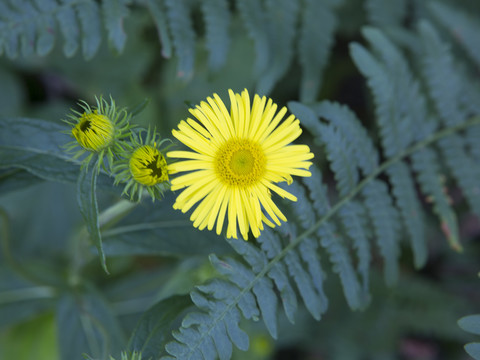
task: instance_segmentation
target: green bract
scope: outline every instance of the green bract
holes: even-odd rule
[[[165,157],[163,154],[166,149],[160,150],[160,146],[170,139],[161,140],[159,134],[149,129],[143,139],[142,134],[146,131],[141,131],[138,133],[132,132],[130,136],[130,143],[126,144],[126,149],[119,160],[115,164],[112,171],[115,175],[115,184],[125,183],[125,187],[123,191],[132,201],[140,201],[145,191],[151,196],[152,200],[161,199],[163,192],[171,188],[168,175],[169,171]]]
[[[82,166],[87,166],[95,157],[96,161],[97,171],[99,171],[101,166],[106,164],[104,158],[106,157],[108,161],[108,167],[111,167],[114,161],[114,157],[120,155],[124,150],[124,139],[129,136],[131,127],[129,123],[131,116],[124,108],[117,108],[112,97],[108,103],[101,95],[99,98],[95,97],[96,102],[96,106],[92,108],[89,104],[82,100],[78,105],[83,109],[83,113],[73,110],[64,121],[68,123],[72,128],[69,134],[75,138],[75,140],[65,145],[65,150],[73,155],[73,159],[77,159],[86,153],[89,153],[86,157],[82,159]]]

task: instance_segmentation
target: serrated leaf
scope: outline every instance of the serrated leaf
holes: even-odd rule
[[[260,75],[258,82],[256,91],[260,94],[269,94],[278,80],[285,74],[289,67],[293,56],[293,48],[296,31],[296,24],[299,8],[298,0],[266,0],[265,4],[266,12],[266,25],[269,39],[268,44],[270,48],[270,57],[268,62],[268,66]]]
[[[168,30],[168,25],[167,21],[166,10],[163,1],[153,0],[147,0],[146,5],[155,22],[156,27],[159,38],[162,46],[162,55],[166,58],[170,58],[172,54],[172,50],[171,37]]]
[[[323,101],[319,103],[312,105],[311,108],[315,115],[328,121],[340,131],[345,138],[351,145],[354,152],[353,157],[355,158],[359,168],[366,177],[370,174],[378,167],[380,157],[377,149],[368,134],[366,129],[361,123],[353,111],[346,106],[336,103],[327,101]],[[310,121],[307,125],[310,130],[316,125]]]
[[[455,68],[453,57],[449,47],[441,40],[439,35],[432,25],[425,21],[420,23],[419,29],[421,37],[424,53],[422,70],[425,76],[431,98],[434,100],[434,104],[443,123],[448,126],[453,126],[462,122],[467,118],[464,110],[459,103],[463,89],[462,88],[462,82]]]
[[[473,15],[475,14],[463,11],[446,3],[430,1],[428,4],[429,8],[433,14],[451,33],[454,40],[458,41],[477,64],[477,66],[480,66],[480,41],[478,34],[480,31],[480,27],[478,23],[478,13],[476,19]]]
[[[117,54],[122,53],[126,42],[127,36],[124,30],[123,25],[124,19],[128,16],[129,12],[127,6],[130,2],[130,0],[102,0],[102,9],[104,17],[104,23],[107,31],[110,48]]]
[[[80,29],[76,14],[73,6],[61,6],[58,10],[56,17],[59,27],[64,39],[63,52],[66,57],[71,57],[75,55],[78,50],[79,46]],[[61,0],[65,4],[70,4],[75,0]]]
[[[326,250],[329,255],[330,260],[333,266],[333,271],[339,275],[346,300],[351,309],[360,309],[362,306],[362,302],[359,282],[355,271],[353,267],[353,263],[346,247],[344,246],[342,237],[335,232],[335,227],[331,224],[327,223],[319,227],[317,231],[317,236],[319,237],[321,246]]]
[[[300,98],[303,103],[311,102],[316,99],[322,84],[322,74],[328,60],[334,40],[334,34],[337,24],[336,15],[325,1],[307,0],[301,11],[301,23],[300,34],[298,44],[299,60],[302,67],[302,73],[300,89]]]
[[[371,221],[374,226],[376,240],[385,263],[385,281],[390,287],[397,282],[399,273],[398,260],[400,253],[398,241],[400,237],[399,234],[400,228],[398,212],[393,204],[385,184],[379,180],[372,180],[369,184],[364,187],[362,193],[365,199],[365,204],[368,210]]]
[[[184,0],[165,0],[165,4],[167,9],[167,15],[169,26],[171,33],[176,56],[178,57],[177,76],[186,80],[190,79],[193,74],[195,57],[195,34],[190,16],[188,3]]]
[[[434,150],[430,149],[424,149],[412,155],[412,166],[417,174],[416,178],[420,185],[422,191],[428,198],[426,199],[433,203],[433,210],[440,218],[442,229],[451,247],[458,251],[462,249],[460,242],[459,227],[456,215],[451,206],[448,196],[444,190],[444,185],[442,179],[442,175],[439,170],[438,157]]]
[[[206,32],[205,36],[206,40],[206,47],[209,51],[209,59],[208,61],[210,69],[217,70],[225,64],[227,56],[230,40],[229,34],[230,14],[228,1],[224,0],[205,0],[201,2],[201,8],[205,22]]]
[[[76,4],[76,9],[79,22],[80,23],[82,48],[83,55],[86,60],[92,59],[99,49],[101,42],[101,22],[99,5],[95,2],[91,0],[90,0]]]
[[[236,5],[243,23],[247,31],[249,36],[254,42],[256,56],[255,58],[254,73],[258,76],[265,70],[268,65],[268,62],[270,58],[270,51],[268,35],[266,24],[266,14],[262,2],[255,0],[242,0],[240,1],[236,1]]]
[[[402,162],[398,162],[389,168],[387,172],[393,185],[393,193],[403,221],[407,229],[414,257],[414,264],[417,269],[423,267],[427,260],[427,247],[425,239],[425,231],[424,224],[425,222],[421,205],[418,200],[414,184],[406,164]]]

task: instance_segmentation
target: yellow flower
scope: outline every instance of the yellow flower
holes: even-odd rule
[[[237,238],[237,224],[243,239],[248,239],[249,229],[257,238],[263,228],[263,222],[270,226],[281,225],[280,220],[286,221],[286,217],[272,200],[271,191],[289,200],[296,201],[296,197],[275,184],[286,181],[289,185],[292,181],[292,175],[309,177],[311,173],[307,171],[311,164],[309,160],[314,158],[308,146],[291,144],[302,132],[297,119],[291,115],[281,122],[288,109],[284,107],[276,114],[277,106],[271,99],[255,95],[252,106],[246,89],[240,94],[235,94],[229,89],[231,108],[229,113],[219,95],[215,94],[190,112],[197,120],[189,119],[180,122],[177,130],[172,131],[172,135],[194,151],[173,151],[166,153],[169,158],[187,159],[169,165],[170,173],[189,172],[171,180],[172,190],[184,189],[177,197],[174,207],[185,213],[198,203],[190,218],[196,228],[212,230],[215,224],[217,234],[221,233],[225,217],[228,221],[226,236]]]
[[[72,129],[72,134],[78,142],[84,149],[95,152],[98,152],[107,147],[108,147],[114,138],[115,129],[113,123],[107,116],[100,114],[99,115],[97,109],[92,113],[84,112],[80,118],[78,123]]]
[[[112,97],[108,103],[103,97],[95,98],[97,106],[92,109],[85,101],[80,101],[79,105],[83,109],[83,113],[73,110],[64,121],[71,126],[71,130],[67,132],[75,138],[75,140],[66,144],[65,147],[66,151],[73,154],[73,159],[77,159],[86,153],[90,153],[82,161],[82,166],[87,166],[93,158],[97,158],[97,171],[100,171],[100,167],[104,164],[104,157],[106,157],[110,166],[112,166],[114,157],[123,151],[123,139],[129,135],[131,127],[128,122],[131,116],[124,108],[118,110]]]
[[[168,181],[167,163],[164,157],[155,146],[145,145],[140,147],[134,151],[129,161],[129,168],[134,180],[144,185],[151,186],[155,185],[161,182]]]
[[[144,191],[148,192],[153,200],[161,198],[164,191],[170,188],[168,172],[168,165],[163,153],[159,148],[168,139],[160,140],[160,136],[156,132],[149,129],[144,140],[142,136],[142,131],[138,134],[132,132],[130,139],[130,144],[125,145],[127,148],[120,159],[116,161],[113,171],[115,175],[115,184],[121,183],[126,183],[123,193],[129,195],[131,200],[140,201]]]

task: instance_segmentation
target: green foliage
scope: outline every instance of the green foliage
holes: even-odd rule
[[[94,169],[89,169],[85,166],[81,171],[78,179],[77,188],[77,199],[79,207],[85,222],[88,233],[98,250],[102,266],[107,274],[108,272],[99,226],[98,215],[98,209],[96,189],[97,179],[97,171]]]
[[[454,325],[457,318],[471,312],[478,291],[471,285],[478,269],[478,218],[480,214],[480,88],[475,80],[480,64],[477,5],[452,1],[379,1],[289,0],[285,1],[223,0],[0,0],[0,93],[0,151],[0,358],[76,359],[266,359],[285,348],[301,349],[298,359],[312,357],[311,351],[333,359],[395,359],[409,339],[427,339],[448,357],[460,356],[461,345],[471,340]],[[288,204],[276,200],[289,221],[247,241],[220,237],[213,232],[194,229],[185,215],[172,209],[174,194],[165,194],[161,201],[132,203],[120,198],[121,192],[106,169],[98,172],[67,155],[63,148],[69,140],[60,119],[77,97],[91,99],[94,93],[112,94],[119,104],[137,104],[148,97],[132,122],[165,131],[188,116],[184,106],[231,86],[253,87],[261,94],[271,93],[299,119],[304,130],[303,139],[315,154],[310,177],[283,187],[298,199]],[[478,335],[478,314],[459,319],[460,328]],[[480,358],[479,343],[468,343],[465,348],[472,357]],[[45,94],[35,95],[36,81],[45,87]],[[351,88],[356,100],[348,99]]]
[[[480,335],[480,315],[469,315],[462,318],[458,320],[458,325],[464,330],[468,332],[472,333],[476,335]],[[469,343],[465,345],[465,349],[469,355],[476,359],[480,359],[480,343],[476,342],[477,343]]]

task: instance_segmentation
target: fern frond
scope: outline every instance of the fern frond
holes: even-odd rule
[[[452,173],[457,183],[461,188],[465,198],[471,210],[480,217],[480,186],[479,182],[480,176],[480,169],[465,150],[465,143],[464,139],[457,135],[453,135],[438,142],[447,165]]]
[[[338,215],[345,231],[346,235],[350,238],[357,253],[357,270],[361,278],[362,282],[361,296],[362,304],[366,305],[369,301],[370,297],[369,292],[369,273],[371,258],[371,247],[369,242],[370,232],[367,226],[366,209],[360,202],[351,201],[343,206],[339,211]]]
[[[396,283],[399,271],[398,266],[398,258],[400,253],[399,248],[400,230],[399,215],[397,210],[394,206],[388,191],[386,184],[378,180],[373,180],[363,188],[362,192],[369,215],[374,228],[377,241],[380,252],[384,260],[385,268],[385,281],[390,286]]]
[[[74,7],[72,6],[62,6],[58,11],[58,15],[56,18],[62,35],[64,39],[63,52],[66,57],[71,57],[75,55],[78,50],[79,46],[80,36],[80,29]],[[64,4],[66,1],[64,0]]]
[[[289,67],[293,57],[294,41],[296,33],[296,26],[299,9],[299,0],[266,0],[265,2],[267,31],[269,40],[268,44],[270,48],[269,53],[268,66],[261,75],[257,84],[257,93],[262,94],[269,94],[278,80],[285,74]]]
[[[99,7],[97,3],[93,1],[87,1],[76,4],[76,12],[79,20],[82,48],[82,52],[85,59],[91,59],[95,55],[99,48],[101,41],[101,24]]]
[[[347,106],[332,102],[327,101],[323,101],[318,104],[311,105],[316,115],[330,122],[333,126],[339,130],[353,149],[353,155],[359,168],[365,176],[370,174],[378,167],[379,161],[379,156],[378,152],[366,130],[357,117]]]
[[[195,55],[195,34],[190,16],[190,11],[188,3],[184,0],[165,0],[165,3],[167,11],[167,16],[170,32],[172,36],[175,53],[178,58],[177,74],[179,78],[189,79],[193,74]]]
[[[327,1],[306,0],[301,11],[301,25],[298,46],[298,53],[299,61],[302,67],[302,75],[300,87],[300,100],[306,104],[315,100],[322,84],[322,75],[328,59],[333,43],[335,30],[337,26],[337,21],[336,14],[329,5]]]
[[[55,0],[36,0],[35,3],[39,9],[42,13],[49,14],[45,18],[41,19],[41,25],[38,30],[38,35],[36,45],[36,53],[42,56],[46,55],[53,49],[55,41],[55,37],[51,30],[55,28],[55,20],[52,15],[50,15],[55,8],[56,4]]]
[[[427,200],[433,204],[433,210],[439,217],[446,237],[452,248],[456,249],[460,249],[458,223],[456,216],[450,204],[451,201],[445,192],[441,174],[439,168],[438,158],[436,152],[431,149],[424,149],[411,156],[412,162],[412,166],[416,173],[416,178],[421,188],[423,194],[427,195]]]
[[[322,141],[326,148],[327,159],[329,160],[329,164],[335,176],[338,192],[340,197],[344,197],[352,191],[358,183],[359,177],[358,171],[355,162],[351,162],[350,159],[354,158],[354,150],[350,143],[347,140],[339,131],[332,126],[318,125],[320,132]]]
[[[404,149],[411,143],[414,132],[410,131],[411,122],[409,118],[405,116],[401,108],[402,102],[397,100],[401,98],[401,92],[398,87],[404,79],[403,77],[406,71],[404,62],[398,52],[393,45],[380,31],[370,28],[366,28],[364,32],[365,37],[373,44],[375,44],[375,49],[380,51],[381,62],[371,53],[362,46],[353,42],[350,46],[351,55],[356,65],[360,71],[368,80],[368,84],[374,97],[376,119],[379,125],[382,143],[385,156],[390,157]]]
[[[271,50],[269,45],[268,30],[266,24],[266,14],[261,2],[254,0],[236,0],[236,5],[240,16],[249,36],[254,42],[256,56],[255,60],[254,69],[255,76],[259,76],[267,68],[269,59],[271,58],[270,52]]]
[[[130,0],[102,0],[102,8],[104,17],[104,21],[108,36],[108,41],[111,49],[117,54],[121,53],[123,51],[126,41],[127,36],[123,28],[123,22],[129,13],[127,5],[130,5]]]
[[[419,268],[423,267],[427,259],[427,249],[425,239],[425,221],[423,211],[416,192],[414,182],[407,166],[404,162],[400,162],[391,166],[387,171],[392,185],[396,203],[399,209],[403,222],[408,233],[408,238],[410,239],[411,247],[413,251],[415,268]]]
[[[443,43],[433,27],[425,22],[420,25],[420,33],[425,49],[425,60],[423,71],[427,81],[429,92],[442,123],[446,126],[456,125],[464,121],[469,116],[461,103],[461,99],[463,91],[461,77],[454,65],[452,55],[448,47]],[[439,145],[446,162],[450,169],[456,181],[462,190],[469,205],[473,212],[480,216],[480,187],[478,183],[480,176],[480,171],[466,150],[466,143],[463,137],[456,135],[440,140]]]
[[[311,274],[304,267],[301,256],[295,251],[289,251],[285,258],[285,262],[290,276],[296,285],[307,309],[316,320],[320,320],[322,313],[326,310],[327,305],[325,296],[322,296],[323,288],[323,277],[319,273],[320,277],[312,278]],[[297,234],[294,226],[287,226],[282,229],[284,233],[287,233],[290,238],[295,238]],[[320,268],[318,260],[316,258],[308,262],[309,265],[317,268]],[[320,287],[322,292],[317,292]],[[314,280],[318,281],[315,286]]]
[[[170,58],[172,54],[172,49],[171,36],[169,33],[168,24],[165,6],[164,1],[154,0],[145,0],[145,5],[149,11],[153,18],[156,26],[158,35],[162,46],[162,56],[166,58]]]
[[[294,322],[294,316],[298,307],[297,298],[288,278],[287,271],[283,263],[276,263],[269,272],[268,275],[274,282],[279,292],[287,319],[293,324]],[[273,259],[281,252],[282,248],[279,238],[275,236],[272,232],[267,231],[259,240],[263,251],[267,256],[269,260]]]
[[[461,81],[454,66],[452,55],[448,46],[442,42],[439,36],[432,26],[426,22],[422,22],[419,29],[424,51],[424,63],[422,67],[426,82],[428,86],[430,95],[434,101],[435,106],[441,120],[447,127],[461,123],[467,116],[459,102],[462,91]]]
[[[469,152],[470,156],[474,158],[477,163],[480,163],[480,141],[477,140],[480,139],[480,126],[476,126],[469,129],[468,133],[466,133],[465,138],[467,145],[469,148]]]
[[[475,18],[472,14],[466,13],[455,8],[447,3],[433,2],[429,2],[429,8],[438,21],[451,32],[452,38],[460,43],[466,51],[476,63],[479,68],[480,66],[480,39],[478,35],[480,32],[479,17]]]
[[[361,294],[359,282],[353,266],[353,262],[346,246],[343,238],[338,232],[334,223],[326,223],[318,227],[316,234],[320,241],[321,246],[325,249],[328,254],[333,266],[333,271],[339,275],[347,302],[352,309],[358,309],[364,306]],[[330,208],[326,186],[322,184],[322,177],[320,172],[316,167],[312,167],[312,177],[308,178],[304,181],[308,188],[311,201],[314,209],[319,219],[326,215]],[[300,201],[306,202],[309,200],[302,198],[302,192],[297,192]],[[298,216],[302,215],[297,212]]]
[[[228,8],[228,2],[225,0],[208,0],[200,2],[206,28],[206,32],[205,36],[206,40],[206,46],[209,51],[209,67],[214,70],[217,70],[225,64],[230,40],[229,36],[230,12]]]
[[[403,55],[380,30],[368,28],[364,31],[370,49],[355,43],[351,47],[351,54],[360,71],[367,77],[375,100],[377,121],[385,160],[380,164],[378,150],[353,112],[335,103],[323,102],[307,106],[294,102],[289,103],[290,108],[320,144],[325,145],[328,160],[335,176],[336,191],[324,184],[320,170],[314,165],[310,167],[311,175],[300,183],[289,184],[288,190],[299,200],[291,204],[292,216],[303,229],[297,233],[296,225],[288,222],[275,230],[266,229],[255,242],[227,239],[240,258],[219,259],[213,254],[210,261],[222,276],[195,290],[191,297],[200,310],[184,320],[180,330],[174,334],[176,341],[167,345],[166,350],[177,359],[228,358],[234,345],[240,348],[248,347],[248,339],[239,327],[240,318],[262,319],[273,338],[277,335],[276,310],[282,306],[287,318],[292,323],[301,300],[315,319],[319,319],[327,308],[327,298],[323,290],[325,276],[320,259],[326,255],[331,265],[331,270],[339,276],[347,303],[353,309],[363,308],[369,300],[371,251],[370,239],[374,239],[384,263],[384,278],[388,285],[395,284],[399,276],[400,240],[409,237],[416,267],[422,266],[426,260],[425,221],[415,182],[419,182],[421,193],[433,202],[433,210],[441,218],[442,228],[453,246],[459,248],[458,224],[444,187],[441,169],[447,177],[453,175],[466,195],[474,198],[479,176],[475,177],[480,168],[473,160],[476,152],[463,132],[480,125],[480,117],[472,118],[461,117],[459,121],[439,121],[429,113],[425,92]],[[437,67],[456,71],[442,42],[438,39],[437,44],[430,44],[424,57],[434,62],[434,54],[439,57]],[[438,112],[443,111],[437,103],[446,96],[447,86],[442,79],[428,79],[427,90]],[[460,108],[465,104],[454,86],[454,106],[446,106],[447,112],[456,106]],[[448,166],[442,169],[435,146],[440,148]],[[443,89],[434,92],[431,85],[435,83]],[[475,113],[474,106],[464,113]],[[427,32],[422,41],[433,35]],[[455,157],[459,164],[452,164]],[[378,179],[384,173],[387,178]]]
[[[382,0],[366,0],[364,4],[368,19],[371,24],[382,27],[388,27],[397,25],[401,25],[401,24],[405,17],[407,12],[407,5],[408,5],[406,0],[393,0],[386,2]]]

